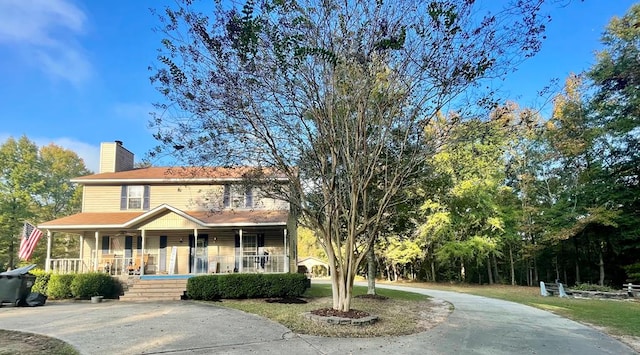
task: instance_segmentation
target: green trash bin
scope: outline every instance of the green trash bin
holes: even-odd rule
[[[16,306],[18,306],[25,303],[26,297],[30,294],[31,289],[35,282],[36,276],[28,272],[37,265],[33,264],[28,266],[5,272],[0,273],[0,306],[6,303]]]

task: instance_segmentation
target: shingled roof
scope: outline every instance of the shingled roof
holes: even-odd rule
[[[148,167],[116,172],[111,172],[89,175],[72,179],[71,181],[82,184],[86,184],[105,183],[126,180],[132,182],[152,182],[161,183],[211,181],[236,181],[248,178],[261,178],[287,181],[286,175],[273,169],[266,168],[244,167]]]
[[[205,227],[219,227],[257,225],[286,225],[289,215],[289,210],[226,210],[217,212],[201,211],[181,211],[167,205],[162,205],[150,211],[142,212],[90,212],[80,213],[42,223],[37,227],[45,229],[68,230],[94,228],[131,228],[146,221],[151,220],[159,213],[170,211],[176,213]]]

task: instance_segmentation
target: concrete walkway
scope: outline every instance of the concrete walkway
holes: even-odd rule
[[[538,309],[509,302],[451,292],[402,287],[403,290],[427,294],[447,301],[455,305],[455,310],[446,321],[429,331],[409,336],[365,339],[327,338],[294,334],[281,325],[257,316],[217,306],[187,301],[160,303],[130,303],[110,301],[99,304],[80,302],[49,302],[45,307],[27,308],[0,308],[0,328],[44,334],[62,339],[86,354],[244,354],[248,353],[271,354],[471,354],[636,354],[630,347],[591,328]]]

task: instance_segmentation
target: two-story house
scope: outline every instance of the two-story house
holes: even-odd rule
[[[260,183],[246,184],[244,177],[251,168],[166,168],[160,167],[134,168],[134,155],[118,141],[101,144],[99,173],[71,180],[83,187],[82,212],[77,214],[42,223],[37,227],[46,232],[47,240],[46,270],[61,273],[99,271],[119,275],[139,274],[176,275],[211,273],[253,272],[284,273],[296,270],[296,220],[287,202],[268,197]],[[68,233],[78,236],[80,247],[78,259],[53,259],[50,252],[57,233]],[[283,175],[263,170],[264,176],[285,186],[289,180]]]

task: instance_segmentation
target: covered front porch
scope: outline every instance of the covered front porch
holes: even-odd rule
[[[257,272],[276,273],[285,273],[290,271],[289,266],[287,242],[287,228],[254,228],[166,231],[130,231],[113,233],[105,232],[95,232],[93,237],[89,237],[84,233],[80,235],[80,252],[78,258],[55,259],[50,257],[50,248],[48,248],[46,270],[56,273],[68,273],[105,272],[114,275],[143,275],[147,274],[162,275],[186,274],[227,273],[253,273]]]
[[[295,242],[290,232],[288,214],[281,211],[263,211],[225,212],[212,215],[184,212],[165,205],[151,211],[134,215],[123,213],[100,214],[100,216],[84,213],[45,223],[41,227],[46,231],[47,241],[46,271],[61,273],[105,272],[114,275],[182,275],[236,273],[286,273],[295,268]],[[78,258],[55,258],[51,256],[51,247],[57,233],[76,234],[80,240]],[[108,217],[115,222],[108,226],[100,222]],[[83,221],[79,226],[76,221]]]

